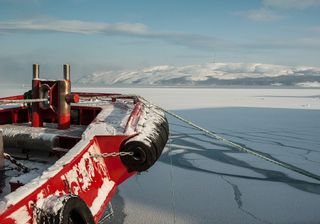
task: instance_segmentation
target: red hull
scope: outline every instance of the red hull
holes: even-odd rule
[[[63,206],[62,202],[64,197],[70,195],[74,195],[84,202],[89,209],[93,217],[95,224],[99,221],[118,185],[130,177],[136,174],[137,171],[127,166],[130,162],[122,160],[120,157],[97,157],[96,155],[121,151],[127,141],[141,135],[141,126],[139,131],[139,122],[144,119],[148,120],[145,112],[146,108],[136,97],[126,99],[116,100],[117,96],[113,94],[112,98],[106,105],[99,103],[91,107],[89,102],[72,105],[72,110],[77,111],[77,116],[71,119],[75,120],[75,125],[89,125],[83,133],[81,139],[76,140],[77,143],[72,147],[47,170],[37,177],[4,197],[0,205],[0,209],[2,213],[0,216],[0,223],[9,224],[40,223],[39,213],[42,215],[47,212],[52,216],[59,215],[59,209]],[[27,122],[31,121],[30,114],[25,106],[8,107],[0,109],[0,120],[1,124]],[[103,94],[77,93],[82,97],[104,97],[107,99],[112,94]],[[60,145],[67,144],[73,139],[59,136]],[[43,114],[44,119],[47,123],[51,119],[53,123],[57,121],[49,115]],[[23,99],[23,96],[15,96],[1,99],[14,100]],[[143,152],[144,156],[152,156],[147,153]],[[152,162],[146,166],[150,167],[155,161]],[[133,168],[137,165],[133,160]],[[164,145],[159,147],[162,152]],[[168,139],[161,139],[164,143]],[[155,160],[161,156],[157,155]],[[111,126],[113,131],[109,131]],[[143,166],[142,170],[147,169]]]

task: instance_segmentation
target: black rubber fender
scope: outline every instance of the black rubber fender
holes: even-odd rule
[[[153,135],[150,139],[151,143],[155,149],[157,159],[159,159],[166,144],[168,138],[165,133],[161,126],[161,125],[156,126],[157,130]]]
[[[169,128],[169,123],[166,117],[163,117],[164,121],[162,123],[161,121],[161,125],[164,129],[167,137],[168,139],[170,131]]]
[[[75,195],[66,195],[61,197],[57,197],[53,196],[52,198],[48,200],[47,206],[42,207],[46,209],[41,209],[37,210],[37,223],[40,224],[95,224],[94,219],[90,210],[85,203],[81,198]],[[55,206],[59,207],[59,211],[54,211]]]
[[[167,123],[162,123],[158,126],[159,130],[160,142],[159,140],[160,146],[160,148],[158,148],[158,158],[160,157],[165,146],[169,138],[169,129],[167,121],[165,122]]]
[[[156,124],[155,129],[156,127],[156,130],[149,139],[150,139],[156,150],[157,155],[157,159],[159,159],[165,146],[167,142],[169,137],[168,134],[169,129],[167,120],[164,117],[162,122]]]
[[[164,117],[160,117],[157,123],[152,124],[152,131],[149,133],[144,133],[143,137],[139,136],[139,135],[130,139],[122,145],[120,151],[123,152],[133,152],[133,156],[124,156],[120,157],[122,162],[127,168],[129,173],[135,171],[140,172],[144,171],[148,169],[158,160],[161,155],[164,148],[168,140],[169,131],[168,120]]]
[[[129,173],[135,171],[140,172],[144,171],[148,169],[156,162],[157,158],[156,152],[157,150],[153,144],[149,145],[142,141],[138,141],[132,140],[131,141],[127,141],[121,148],[122,153],[123,152],[133,152],[133,156],[124,156],[120,157],[123,164],[127,167]]]

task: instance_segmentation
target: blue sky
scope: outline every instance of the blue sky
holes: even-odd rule
[[[66,63],[72,64],[73,71],[75,78],[94,72],[107,70],[130,69],[163,64],[178,65],[198,64],[212,62],[272,63],[270,64],[320,66],[320,0],[201,0],[197,1],[185,0],[163,0],[159,1],[143,0],[121,0],[115,1],[103,0],[99,1],[79,0],[52,1],[46,0],[0,0],[0,80],[16,81],[28,81],[31,74],[31,63],[41,63],[41,70],[49,76],[61,73],[61,64]]]

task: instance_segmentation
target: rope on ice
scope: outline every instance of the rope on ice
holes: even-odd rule
[[[138,97],[144,102],[145,106],[152,105],[175,118],[202,132],[207,136],[213,139],[223,142],[223,143],[232,147],[238,150],[238,151],[245,152],[254,156],[262,159],[284,168],[300,174],[311,178],[315,180],[320,181],[320,176],[312,173],[308,171],[292,165],[276,159],[269,157],[258,151],[247,148],[225,138],[212,131],[206,129],[202,127],[201,127],[193,122],[182,117],[172,112],[154,104],[147,100],[142,97]]]

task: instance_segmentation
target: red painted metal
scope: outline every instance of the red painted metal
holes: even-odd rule
[[[62,81],[57,81],[58,83],[58,109],[57,113],[58,119],[58,128],[61,129],[68,129],[70,126],[70,113],[71,107],[69,101],[68,103],[66,98],[71,92],[71,84],[69,80],[60,80]]]
[[[70,80],[61,80],[55,81],[47,80],[33,79],[32,86],[32,98],[37,99],[46,94],[49,99],[49,104],[45,105],[42,103],[32,103],[32,127],[43,127],[43,121],[46,120],[51,119],[52,122],[57,121],[59,129],[68,129],[70,126],[70,116],[71,108],[70,104],[79,102],[79,94],[71,94],[71,84]],[[46,93],[42,92],[46,91]]]
[[[104,97],[115,96],[121,96],[121,94],[117,93],[99,93],[83,92],[73,92],[73,94],[77,94],[82,97],[99,97],[106,96]],[[133,97],[127,97],[129,99]]]
[[[32,106],[32,126],[35,127],[42,127],[43,125],[42,117],[41,115],[41,111],[40,107],[38,103],[34,103]],[[33,79],[32,84],[32,97],[33,99],[37,99],[39,98],[40,88],[40,80],[38,79]]]
[[[66,94],[66,99],[67,103],[70,103],[68,104],[73,103],[78,103],[80,100],[80,96],[77,94],[69,94],[67,96]]]
[[[20,100],[24,99],[24,96],[22,95],[15,95],[15,96],[1,97],[0,100]]]
[[[106,179],[108,184],[113,183],[108,194],[103,197],[99,205],[99,209],[93,214],[95,222],[98,222],[112,197],[118,185],[131,176],[136,174],[136,172],[128,172],[127,168],[124,166],[119,157],[99,158],[90,157],[90,155],[96,153],[98,154],[119,151],[122,144],[132,136],[128,135],[112,136],[107,135],[103,136],[94,136],[87,144],[82,146],[77,154],[74,155],[72,159],[61,166],[59,171],[42,183],[33,191],[28,194],[16,203],[9,206],[0,216],[0,224],[13,224],[17,222],[13,218],[16,211],[24,210],[29,216],[27,223],[34,223],[35,208],[40,195],[43,198],[47,198],[59,191],[59,195],[74,194],[79,196],[87,204],[89,208],[93,206],[99,195],[99,190],[101,190],[105,184]],[[23,118],[28,119],[28,111],[26,107],[22,106],[14,109],[0,109],[0,121],[3,114],[3,121],[0,123],[10,123],[13,121],[17,122]],[[84,106],[75,106],[71,109],[80,111],[78,124],[82,124],[83,120],[89,118],[91,121],[86,122],[87,124],[91,122],[101,109]],[[142,104],[139,102],[134,104],[134,108],[127,122],[124,133],[128,130],[134,130],[142,110]],[[79,169],[76,171],[78,180],[82,179],[86,176],[95,180],[90,183],[90,187],[85,188],[81,181],[71,180],[67,178],[69,172],[74,172],[74,168],[83,164],[83,160],[87,160],[85,169]],[[51,99],[50,109],[44,110],[38,108],[35,110],[43,112],[43,118],[47,118],[54,115],[52,112],[55,108],[56,99]],[[109,96],[115,94],[102,94],[74,93],[71,95],[75,98],[81,96]],[[59,124],[70,123],[70,113],[59,116]],[[40,125],[41,118],[37,117],[33,113],[32,117],[33,125]],[[23,95],[1,98],[2,99],[23,99]],[[20,187],[22,183],[11,183],[13,190]],[[49,83],[52,89],[54,89],[53,83]],[[35,85],[39,85],[42,82],[35,82]]]
[[[119,157],[99,158],[89,157],[95,153],[99,154],[118,151],[123,143],[132,136],[123,135],[117,136],[95,136],[90,140],[88,144],[83,146],[79,151],[71,160],[64,164],[58,172],[40,185],[32,192],[16,203],[9,206],[0,216],[0,224],[13,224],[17,222],[9,217],[13,217],[15,212],[21,210],[26,210],[30,218],[26,223],[33,223],[34,219],[35,207],[40,194],[42,198],[47,198],[57,192],[61,195],[72,194],[78,195],[88,206],[90,208],[98,197],[99,191],[105,183],[104,180],[108,180],[108,183],[113,182],[114,183],[107,195],[104,196],[94,217],[95,222],[98,222],[107,206],[118,185],[131,176],[137,174],[134,172],[128,172],[126,167],[124,166]],[[88,165],[85,169],[78,169],[77,172],[78,180],[84,179],[84,176],[94,179],[89,188],[84,188],[83,183],[80,181],[71,180],[67,178],[69,172],[73,172],[75,167],[80,167],[80,166],[85,158],[87,164],[91,164],[91,169]],[[135,129],[136,122],[141,112],[141,103],[136,104],[132,113],[126,125],[126,129]],[[19,183],[12,183],[12,188],[17,188],[22,185]],[[21,99],[21,96],[15,96],[10,99]],[[5,110],[0,110],[0,115],[3,111]],[[92,173],[92,167],[94,168]],[[8,118],[8,120],[13,118]]]
[[[20,209],[24,209],[28,212],[30,219],[27,223],[33,223],[34,208],[38,199],[39,195],[46,198],[56,192],[60,192],[61,196],[65,194],[73,194],[78,195],[81,199],[85,201],[89,208],[92,206],[99,193],[98,191],[102,188],[105,183],[103,180],[107,179],[115,183],[110,190],[109,194],[104,197],[96,214],[93,214],[95,222],[98,222],[112,197],[116,189],[116,187],[126,179],[135,174],[136,173],[128,173],[126,167],[125,168],[118,157],[93,159],[93,157],[89,157],[90,153],[97,153],[112,152],[118,150],[123,142],[130,137],[120,135],[122,136],[97,136],[92,139],[89,144],[84,147],[83,150],[61,169],[57,174],[50,178],[33,192],[28,195],[16,204],[11,205],[4,213],[0,215],[0,224],[12,224],[16,222],[10,218],[14,212]],[[80,181],[68,180],[68,172],[73,171],[74,167],[79,167],[84,158],[88,158],[87,164],[92,164],[94,173],[86,166],[87,169],[77,171],[78,178],[81,180],[87,175],[94,180],[89,188],[84,188],[84,184]]]
[[[136,172],[128,172],[128,168],[123,163],[119,157],[94,157],[104,153],[119,152],[126,141],[138,134],[136,130],[138,122],[144,108],[142,103],[135,97],[127,96],[111,93],[87,93],[75,92],[71,93],[71,83],[69,79],[55,81],[38,79],[39,66],[34,66],[34,78],[32,82],[32,98],[37,99],[42,96],[49,96],[49,104],[32,103],[32,114],[28,105],[23,105],[10,108],[11,107],[0,108],[0,124],[23,123],[31,122],[33,127],[39,127],[43,126],[43,122],[52,123],[56,123],[59,129],[68,129],[71,125],[84,125],[95,124],[95,118],[104,107],[75,105],[71,106],[70,104],[79,102],[80,97],[112,97],[111,107],[119,104],[115,103],[118,97],[122,99],[130,99],[123,108],[127,108],[127,103],[130,102],[133,108],[129,117],[126,122],[125,128],[120,135],[112,135],[106,132],[105,136],[99,133],[99,135],[93,134],[82,138],[63,136],[58,138],[60,148],[55,148],[51,151],[56,154],[60,158],[57,163],[50,168],[46,173],[41,174],[41,178],[35,180],[37,185],[33,182],[31,187],[28,188],[19,182],[14,182],[10,183],[13,191],[14,197],[7,201],[6,208],[0,216],[0,224],[36,223],[37,206],[41,206],[41,202],[53,196],[76,195],[82,199],[91,211],[95,222],[98,222],[106,208],[118,185],[130,177],[136,174]],[[0,98],[8,100],[19,100],[24,99],[23,95]],[[65,66],[65,77],[69,77],[69,67]]]
[[[126,132],[128,130],[133,130],[131,129],[135,128],[142,110],[142,104],[143,103],[139,102],[137,103],[136,103],[134,108],[131,114],[131,115],[128,120],[125,128]]]
[[[70,113],[66,113],[68,114],[60,114],[58,118],[58,128],[61,129],[66,129],[70,128]]]

